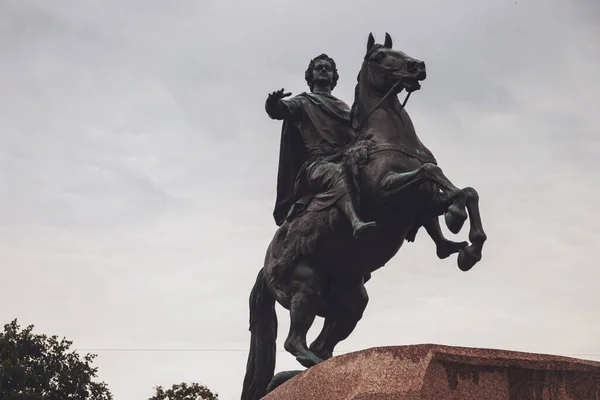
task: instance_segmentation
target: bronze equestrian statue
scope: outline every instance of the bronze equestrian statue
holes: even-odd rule
[[[354,102],[349,111],[335,98],[317,105],[324,114],[332,107],[331,118],[337,118],[342,126],[348,119],[355,137],[347,143],[331,132],[331,147],[339,146],[340,150],[310,155],[310,147],[299,131],[307,127],[301,123],[289,130],[294,137],[285,137],[290,119],[285,122],[282,138],[282,152],[296,159],[280,159],[280,177],[287,176],[278,182],[278,199],[275,216],[279,226],[267,250],[263,268],[259,272],[250,296],[250,320],[251,342],[241,400],[257,400],[264,396],[274,376],[277,330],[276,301],[290,311],[290,330],[284,346],[306,368],[332,357],[335,346],[349,336],[362,316],[369,300],[364,285],[371,273],[385,265],[399,250],[405,240],[414,240],[417,230],[424,226],[438,247],[440,259],[458,252],[457,266],[464,271],[470,270],[482,258],[482,248],[486,238],[480,217],[478,193],[471,186],[460,190],[443,174],[433,155],[419,139],[408,114],[396,96],[405,89],[408,94],[420,89],[420,82],[426,78],[425,63],[393,49],[391,36],[386,33],[384,44],[376,44],[372,34],[368,38],[367,49],[358,77]],[[468,216],[470,222],[469,243],[448,242],[441,234],[437,218],[442,215],[450,232],[459,233]],[[310,183],[309,165],[323,158],[342,173]],[[317,315],[325,318],[323,330],[309,347],[305,336]],[[354,203],[356,218],[338,205],[343,195]],[[274,110],[282,101],[284,91],[278,91],[269,101]],[[328,185],[327,179],[343,179],[344,189]],[[296,147],[284,140],[304,140]],[[368,229],[355,228],[369,220]],[[282,175],[282,162],[291,162]],[[297,148],[304,148],[308,154],[302,154]]]

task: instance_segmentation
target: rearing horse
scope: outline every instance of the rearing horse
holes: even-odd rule
[[[420,82],[426,78],[425,63],[392,48],[392,38],[386,33],[385,44],[376,44],[371,33],[368,38],[367,51],[359,74],[352,111],[352,123],[357,132],[357,140],[346,152],[346,159],[354,168],[354,177],[360,184],[360,207],[364,217],[377,222],[378,226],[358,239],[353,239],[349,223],[335,207],[317,212],[307,212],[285,222],[276,232],[267,250],[264,266],[259,272],[250,296],[250,319],[251,343],[241,400],[257,400],[265,395],[266,389],[274,374],[277,330],[275,301],[290,311],[290,330],[284,346],[302,365],[309,367],[331,357],[336,345],[348,337],[361,319],[368,302],[368,296],[364,285],[371,273],[386,264],[399,250],[408,235],[442,215],[450,231],[458,234],[467,218],[467,210],[470,222],[469,245],[458,251],[458,267],[466,272],[481,259],[481,250],[486,239],[479,212],[477,192],[472,188],[459,189],[443,174],[431,152],[421,143],[406,110],[396,97],[403,89],[410,93],[420,88]],[[307,333],[317,315],[326,318],[322,331],[309,348],[306,339]],[[289,267],[291,273],[288,277],[280,273]]]

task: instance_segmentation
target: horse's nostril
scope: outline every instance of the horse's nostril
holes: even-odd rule
[[[407,62],[407,67],[409,71],[412,70],[414,70],[417,66],[417,62],[412,60],[411,60]]]

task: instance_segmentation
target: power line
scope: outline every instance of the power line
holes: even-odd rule
[[[154,348],[83,348],[81,349],[75,349],[75,351],[88,352],[103,352],[101,351],[110,352],[249,352],[245,349],[205,349],[201,348],[197,349],[192,349]],[[278,349],[277,352],[287,352],[282,349]],[[337,350],[340,352],[349,352],[342,350]]]
[[[207,348],[83,348],[79,349],[75,349],[76,351],[87,352],[248,352],[248,349],[221,349],[217,348],[213,349]],[[600,353],[554,353],[556,354],[566,356],[600,356]],[[337,352],[345,353],[355,351],[359,350],[337,350]],[[277,349],[277,353],[286,352],[284,349]],[[518,350],[517,352],[522,352],[522,350]],[[544,354],[548,354],[546,351]]]

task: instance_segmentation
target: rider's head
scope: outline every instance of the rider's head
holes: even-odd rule
[[[333,90],[337,83],[339,77],[336,65],[334,60],[325,54],[321,54],[310,61],[309,65],[305,73],[305,78],[312,93],[316,85],[317,86],[329,86],[329,90]]]

